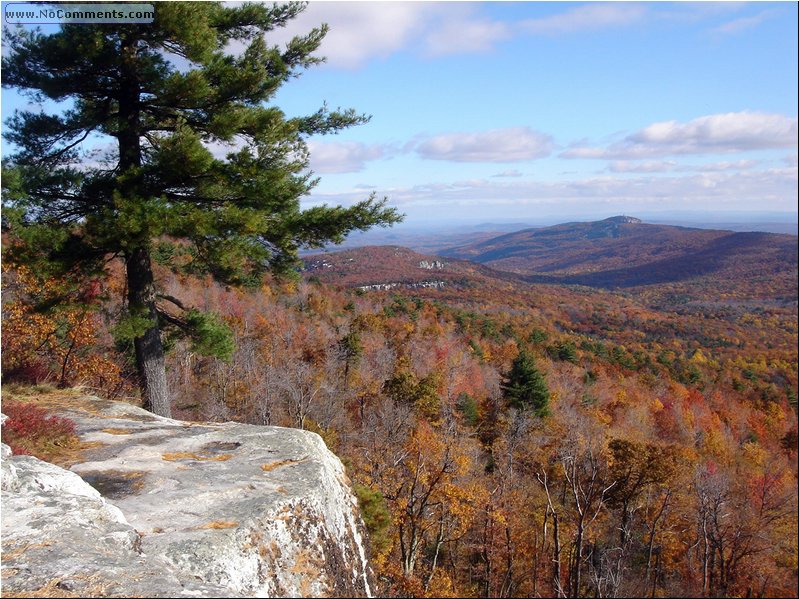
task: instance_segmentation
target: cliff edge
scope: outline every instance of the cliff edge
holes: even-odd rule
[[[60,596],[270,596],[370,596],[369,573],[357,504],[340,461],[316,434],[300,430],[229,423],[191,423],[162,418],[128,404],[84,396],[64,398],[47,408],[76,422],[83,449],[69,471],[28,456],[14,456],[3,446],[2,475],[2,594],[21,594],[52,590]]]

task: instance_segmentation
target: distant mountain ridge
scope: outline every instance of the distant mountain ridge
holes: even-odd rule
[[[527,229],[466,245],[442,250],[441,255],[454,258],[468,259],[495,269],[523,275],[531,282],[575,284],[609,288],[679,282],[705,276],[718,277],[728,280],[774,275],[795,277],[797,258],[797,236],[755,232],[738,232],[649,224],[628,216],[617,216],[594,222],[574,222],[537,229]]]
[[[641,297],[647,305],[673,308],[686,303],[723,304],[763,300],[781,305],[797,303],[797,236],[757,232],[736,232],[644,223],[639,219],[626,215],[593,222],[571,222],[544,228],[532,228],[477,241],[432,254],[417,252],[400,246],[371,246],[304,257],[305,277],[364,290],[413,290],[432,288],[453,293],[478,286],[487,289],[508,289],[527,284],[576,285],[611,291],[618,290]]]

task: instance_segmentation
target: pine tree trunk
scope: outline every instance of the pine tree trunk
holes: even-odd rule
[[[144,408],[160,416],[171,417],[171,409],[166,380],[164,352],[155,306],[156,294],[149,251],[146,245],[148,241],[145,237],[141,246],[129,252],[126,257],[129,311],[133,314],[144,316],[153,324],[140,336],[134,339],[137,368],[144,401]],[[140,109],[140,88],[136,62],[137,39],[131,34],[122,40],[120,52],[122,56],[119,104],[119,129],[118,133],[120,169],[128,177],[121,189],[123,196],[138,197],[140,183],[138,171],[142,163]]]
[[[149,252],[146,248],[140,248],[132,251],[126,260],[129,308],[131,313],[145,315],[153,324],[141,336],[134,339],[137,368],[144,399],[144,408],[160,416],[171,417],[171,409],[166,379],[164,351],[157,320],[155,305],[156,295]]]

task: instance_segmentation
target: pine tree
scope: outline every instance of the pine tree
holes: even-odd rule
[[[549,391],[544,376],[537,368],[533,357],[522,349],[514,361],[508,376],[508,382],[504,389],[504,395],[511,406],[519,410],[532,409],[537,416],[542,417],[549,415]]]
[[[334,132],[369,120],[351,110],[328,110],[326,106],[308,117],[290,118],[270,103],[279,87],[322,59],[313,56],[327,31],[325,25],[278,48],[267,43],[266,34],[295,18],[305,5],[295,3],[270,6],[258,3],[230,7],[208,2],[156,3],[154,23],[137,25],[64,25],[53,35],[24,29],[6,33],[7,52],[2,61],[3,85],[26,91],[35,101],[50,100],[65,108],[55,113],[21,111],[8,119],[6,138],[19,149],[4,166],[5,223],[17,241],[7,257],[49,274],[97,276],[111,259],[123,261],[127,280],[127,315],[117,328],[133,341],[145,406],[160,415],[170,415],[162,336],[165,327],[177,327],[206,347],[216,338],[229,351],[230,346],[212,319],[159,292],[153,273],[154,257],[171,267],[234,285],[256,285],[265,271],[289,272],[297,262],[297,249],[342,241],[349,232],[395,223],[402,217],[373,196],[348,208],[323,206],[300,210],[300,199],[318,182],[308,170],[307,137]],[[112,142],[105,161],[85,154],[86,143],[101,144],[103,139]],[[225,158],[212,153],[211,147],[228,147]]]

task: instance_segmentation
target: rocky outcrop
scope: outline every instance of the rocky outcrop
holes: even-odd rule
[[[366,596],[371,594],[359,514],[342,465],[317,435],[305,431],[230,423],[218,424],[187,423],[158,417],[130,405],[85,397],[65,398],[56,412],[75,421],[85,450],[79,462],[71,466],[71,472],[26,456],[3,456],[2,531],[4,593],[24,593],[50,587],[92,596]]]
[[[423,260],[419,262],[419,268],[430,270],[440,270],[446,267],[446,263],[436,260]]]
[[[429,288],[441,289],[445,287],[446,283],[445,281],[418,281],[420,282],[399,283],[401,282],[389,283],[381,283],[361,286],[357,287],[360,291],[390,290],[396,288],[416,289]]]

